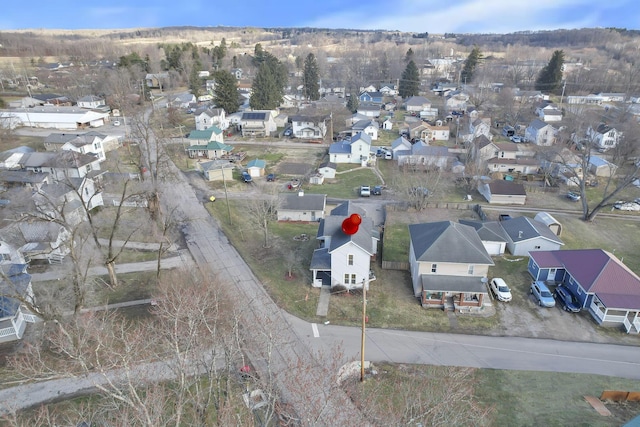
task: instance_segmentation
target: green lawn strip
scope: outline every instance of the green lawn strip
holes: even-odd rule
[[[118,286],[114,288],[109,285],[109,276],[99,276],[91,281],[93,291],[87,299],[87,306],[96,306],[152,298],[157,285],[156,272],[153,271],[143,272],[123,273],[117,274],[118,280]]]
[[[476,398],[486,407],[493,407],[494,426],[618,426],[629,420],[632,416],[612,409],[612,417],[602,417],[584,400],[584,396],[600,397],[603,390],[639,391],[638,381],[595,375],[562,373],[481,369],[476,371],[478,382],[475,391]],[[620,404],[608,405],[607,408],[613,409]],[[640,406],[635,403],[636,412]]]
[[[337,174],[335,179],[327,180],[321,185],[304,185],[305,192],[312,194],[327,194],[328,197],[337,198],[342,198],[346,199],[359,197],[359,189],[361,185],[366,185],[373,186],[381,184],[379,179],[370,168],[363,168],[359,169],[355,169],[345,173]]]

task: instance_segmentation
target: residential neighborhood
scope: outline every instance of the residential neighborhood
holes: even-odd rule
[[[639,347],[640,332],[640,257],[635,243],[640,236],[640,114],[634,114],[640,92],[622,94],[594,83],[590,93],[566,95],[560,79],[553,88],[535,82],[547,63],[521,61],[534,77],[516,82],[486,66],[491,80],[471,78],[469,48],[452,44],[447,54],[408,48],[409,42],[388,34],[405,60],[391,68],[397,80],[362,72],[357,86],[335,75],[339,65],[346,75],[349,63],[307,43],[305,55],[282,54],[292,42],[254,43],[217,39],[206,50],[194,44],[188,48],[208,59],[188,76],[167,57],[147,68],[135,68],[145,61],[137,52],[122,55],[119,66],[94,64],[48,66],[34,59],[28,77],[0,75],[2,83],[21,89],[0,98],[0,344],[25,358],[24,348],[51,343],[42,334],[71,319],[93,325],[102,313],[135,311],[132,320],[196,319],[213,300],[292,316],[311,328],[307,339],[325,337],[322,326],[352,328],[373,329],[574,342]],[[124,70],[137,77],[121,90],[105,85],[71,87],[66,72],[95,76]],[[227,368],[246,380],[249,370],[264,372],[252,352],[234,349]],[[242,313],[227,326],[241,331],[247,318],[254,328],[266,316]],[[188,295],[189,283],[207,283],[221,294]],[[185,312],[169,314],[167,304],[189,295],[204,306],[175,304]],[[582,65],[558,69],[560,76],[575,78]],[[238,349],[255,338],[238,331]],[[184,292],[168,292],[164,280],[181,287]],[[263,405],[246,404],[252,416]],[[198,324],[198,335],[210,327]],[[475,65],[482,69],[492,56]],[[416,71],[415,79],[400,75]]]

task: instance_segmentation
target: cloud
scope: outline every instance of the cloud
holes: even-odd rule
[[[528,30],[539,30],[563,28],[578,28],[598,26],[614,26],[603,22],[603,18],[609,19],[614,14],[613,9],[628,8],[635,10],[639,9],[632,0],[611,0],[603,3],[591,0],[538,0],[534,1],[502,0],[459,0],[446,4],[429,0],[397,0],[392,8],[378,8],[379,13],[373,16],[358,9],[352,9],[322,17],[306,24],[314,27],[376,29],[437,33],[452,32],[476,32],[501,33]]]

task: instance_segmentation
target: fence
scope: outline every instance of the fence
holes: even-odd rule
[[[140,207],[147,208],[148,206],[148,201],[146,199],[142,200],[126,201],[122,202],[122,206],[129,207]],[[121,204],[119,200],[112,200],[113,206],[117,207]]]

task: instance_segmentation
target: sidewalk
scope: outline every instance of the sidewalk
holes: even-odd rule
[[[193,261],[188,250],[180,250],[176,256],[161,259],[161,269],[170,269],[182,267],[189,267],[193,265]],[[41,273],[31,273],[32,282],[61,280],[67,278],[69,273],[68,268],[60,266],[51,266],[51,270]],[[116,264],[116,273],[128,273],[146,271],[155,271],[157,268],[157,260],[123,264]],[[89,268],[88,276],[100,276],[109,274],[105,266],[99,266]]]

